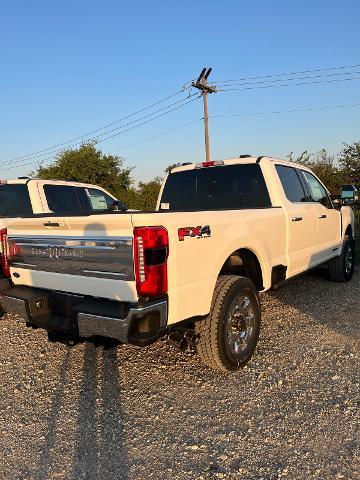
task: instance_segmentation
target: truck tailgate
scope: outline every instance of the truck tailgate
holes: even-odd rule
[[[62,217],[38,217],[19,220],[8,228],[11,274],[14,284],[81,294],[129,302],[137,301],[133,262],[133,229],[130,214],[114,214]]]

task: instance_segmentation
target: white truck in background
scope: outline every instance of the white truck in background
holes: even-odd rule
[[[56,212],[52,214],[26,215],[9,224],[3,240],[11,277],[0,284],[0,303],[4,311],[19,313],[29,325],[41,327],[73,341],[79,338],[106,337],[124,343],[147,345],[166,335],[181,348],[190,343],[195,345],[200,356],[207,365],[222,371],[235,371],[251,358],[258,340],[261,317],[259,292],[279,287],[287,280],[320,265],[327,265],[330,279],[345,283],[353,277],[355,257],[355,231],[353,210],[348,206],[336,209],[326,188],[307,167],[267,157],[249,157],[184,165],[173,169],[164,181],[155,212]]]
[[[9,274],[9,267],[6,263],[6,256],[2,255],[3,243],[3,236],[6,235],[6,226],[17,218],[34,214],[51,214],[55,213],[60,214],[87,212],[92,211],[95,213],[114,209],[124,209],[125,207],[108,192],[104,189],[95,185],[69,181],[53,180],[32,179],[28,177],[19,177],[18,179],[6,180],[0,180],[0,257],[3,274]]]

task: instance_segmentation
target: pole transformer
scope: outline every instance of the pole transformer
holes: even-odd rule
[[[213,93],[217,91],[216,87],[208,85],[207,81],[210,74],[213,68],[203,68],[197,80],[192,82],[192,86],[200,90],[203,98],[204,117],[203,118],[204,122],[205,136],[205,143],[206,161],[210,161],[210,144],[209,139],[208,110],[208,106],[207,95]]]

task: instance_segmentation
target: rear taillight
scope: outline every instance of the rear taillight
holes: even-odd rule
[[[2,274],[7,277],[11,276],[10,275],[10,268],[8,250],[8,248],[7,229],[0,229],[0,246],[1,250],[0,255]]]
[[[134,248],[135,274],[137,291],[139,296],[158,296],[167,293],[167,268],[168,246],[168,233],[165,227],[134,227]]]

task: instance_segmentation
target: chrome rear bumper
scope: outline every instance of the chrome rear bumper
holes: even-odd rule
[[[29,324],[43,328],[51,332],[55,332],[69,336],[83,338],[88,338],[97,336],[111,338],[123,343],[129,343],[141,346],[149,344],[158,339],[166,329],[168,309],[167,300],[165,299],[142,304],[127,304],[119,302],[110,302],[106,300],[92,299],[74,295],[48,291],[25,287],[10,287],[0,290],[0,304],[4,312],[11,312],[19,315]]]

